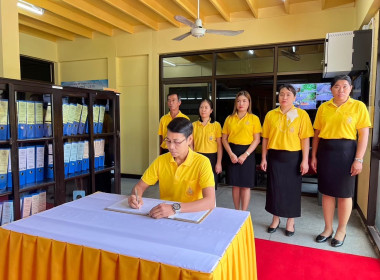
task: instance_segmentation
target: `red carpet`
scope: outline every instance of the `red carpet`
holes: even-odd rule
[[[375,280],[380,280],[380,260],[373,258],[323,250],[271,241],[264,240],[255,238],[258,280],[279,280],[284,279],[289,280],[308,279],[328,280],[332,279],[347,280],[352,279]],[[346,244],[342,246],[350,246]]]

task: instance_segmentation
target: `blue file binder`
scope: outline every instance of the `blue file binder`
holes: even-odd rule
[[[76,104],[76,106],[74,116],[72,132],[72,135],[76,135],[78,134],[79,126],[80,119],[82,110],[82,105],[80,104]]]
[[[96,134],[98,130],[99,114],[99,107],[100,109],[99,105],[93,105],[93,128],[94,134]]]
[[[35,138],[41,138],[44,136],[44,132],[43,115],[43,102],[36,102],[34,103],[35,107]]]
[[[88,112],[88,106],[86,105],[82,105],[82,110],[79,125],[78,130],[78,134],[84,134],[86,128],[86,124]]]
[[[27,148],[26,146],[27,152],[27,161],[26,180],[26,184],[35,183],[36,179],[36,167],[35,162],[36,164],[36,160],[35,156],[36,156],[35,146],[28,146]]]
[[[63,135],[68,135],[68,121],[69,107],[70,109],[69,104],[63,103],[65,104],[62,104],[63,123]]]
[[[96,140],[94,140],[94,152],[95,150],[94,155],[95,153],[94,162],[94,167],[96,170],[99,166],[99,162],[100,148],[100,140],[98,139]]]
[[[36,182],[39,182],[44,180],[44,176],[45,172],[44,167],[44,146],[42,145],[37,145],[36,148]]]
[[[48,103],[47,106],[44,121],[44,137],[52,137],[52,131],[51,114],[51,103]]]
[[[4,140],[8,139],[8,100],[4,99],[0,99],[0,140]]]
[[[35,108],[34,101],[27,101],[27,139],[35,138]]]
[[[9,153],[10,149],[0,149],[0,193],[6,190],[7,184],[7,177],[8,165]]]
[[[19,185],[22,186],[26,184],[26,177],[27,159],[27,147],[20,147],[18,148],[19,160]]]
[[[81,172],[82,170],[83,150],[84,152],[84,143],[83,141],[79,141],[77,146],[78,148],[77,155],[77,159],[76,172]]]
[[[71,143],[64,143],[64,173],[65,177],[67,177],[69,173],[70,156],[71,150]]]
[[[106,109],[104,105],[100,105],[99,108],[99,115],[98,126],[97,133],[102,133],[103,129],[103,125],[105,110]]]
[[[46,178],[50,179],[54,179],[54,171],[53,156],[52,154],[48,154],[48,161],[46,171]]]
[[[105,139],[99,139],[99,167],[104,167],[105,157],[104,146],[105,148]]]
[[[69,174],[75,173],[76,169],[77,159],[77,153],[78,147],[77,149],[78,143],[76,142],[72,142],[71,145],[70,157],[69,170]]]
[[[7,188],[8,190],[12,190],[13,186],[13,181],[12,183],[13,178],[12,177],[11,160],[11,155],[9,151],[8,167],[7,182]]]
[[[84,141],[83,155],[82,164],[82,171],[85,171],[89,170],[89,141]]]
[[[69,105],[67,121],[67,135],[74,135],[73,132],[75,132],[73,128],[74,124],[74,120],[76,111],[76,104],[70,103]]]
[[[26,139],[27,135],[27,129],[26,125],[27,119],[27,103],[28,102],[19,100],[17,103],[18,115],[17,113],[18,121],[18,139]]]

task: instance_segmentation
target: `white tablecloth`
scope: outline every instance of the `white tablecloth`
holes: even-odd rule
[[[104,210],[108,206],[126,197],[122,195],[103,193],[99,192],[91,195],[4,226],[4,228],[13,231],[99,249],[111,252],[202,272],[209,273],[213,271],[229,245],[247,218],[250,218],[249,212],[222,208],[216,208],[199,224],[190,223],[167,219],[155,219],[145,216],[120,213]]]

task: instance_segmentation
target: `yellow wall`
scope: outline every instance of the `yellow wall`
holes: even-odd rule
[[[250,20],[244,20],[244,14],[238,15],[243,19],[228,23],[205,23],[206,27],[214,29],[245,29],[244,33],[231,40],[223,36],[208,34],[204,38],[198,39],[191,37],[179,42],[170,39],[188,31],[188,27],[179,29],[168,27],[160,31],[153,31],[143,27],[134,35],[118,32],[112,37],[98,35],[92,40],[78,38],[73,42],[58,42],[58,59],[64,66],[60,67],[60,80],[65,81],[70,80],[76,76],[81,81],[84,69],[93,73],[94,78],[87,77],[86,79],[97,79],[95,70],[84,67],[66,67],[70,61],[76,61],[74,65],[85,64],[90,61],[107,59],[107,65],[98,70],[103,73],[106,66],[110,87],[115,87],[122,93],[120,106],[122,114],[136,115],[141,117],[133,119],[141,122],[141,126],[147,127],[148,136],[141,131],[136,131],[136,124],[128,118],[121,117],[121,140],[122,146],[132,142],[134,149],[123,148],[121,155],[122,160],[121,173],[142,174],[145,168],[158,155],[158,140],[157,133],[159,118],[159,55],[164,53],[181,52],[225,48],[241,46],[248,46],[324,38],[326,33],[353,30],[355,26],[355,7],[337,9],[330,9],[322,11],[291,15],[280,17]],[[128,80],[127,76],[132,75],[146,77],[146,83],[136,85],[133,80]],[[147,151],[137,156],[136,151]],[[138,106],[130,106],[136,101]],[[139,112],[142,108],[144,112],[143,116]],[[129,164],[129,160],[133,160],[135,164]],[[124,61],[128,67],[123,67]],[[142,61],[147,65],[141,66]],[[136,92],[131,90],[137,87]]]

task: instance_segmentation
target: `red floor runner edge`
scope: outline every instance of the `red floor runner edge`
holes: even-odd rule
[[[303,279],[321,279],[326,280],[333,279],[346,280],[351,279],[380,280],[380,259],[342,253],[283,243],[265,240],[255,238],[256,251],[257,269],[258,280],[271,280],[290,279],[294,280]]]

